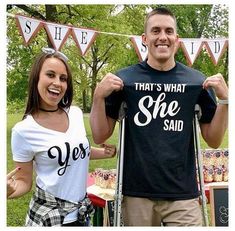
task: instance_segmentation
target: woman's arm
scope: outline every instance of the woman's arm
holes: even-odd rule
[[[11,199],[14,198],[20,197],[27,193],[31,190],[33,178],[33,161],[29,161],[31,162],[15,162],[16,169],[15,169],[8,174],[7,177],[7,198]]]

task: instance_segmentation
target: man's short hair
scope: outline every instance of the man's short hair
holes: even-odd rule
[[[160,15],[166,15],[171,16],[174,20],[176,25],[177,25],[176,22],[176,18],[174,14],[168,9],[163,7],[159,7],[152,10],[152,11],[147,14],[145,19],[144,28],[145,33],[146,33],[147,23],[149,19],[151,16],[159,14]]]

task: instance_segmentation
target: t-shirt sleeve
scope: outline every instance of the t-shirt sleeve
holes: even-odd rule
[[[200,95],[197,103],[199,104],[201,108],[201,112],[202,114],[200,120],[201,123],[210,123],[215,113],[217,106],[215,94],[212,88],[211,88],[207,90],[203,89]]]
[[[123,100],[123,91],[119,91],[117,92],[113,92],[112,94],[105,98],[105,103],[106,115],[116,120],[117,120],[119,116],[119,112],[120,106]]]
[[[17,131],[13,129],[12,131],[11,142],[11,146],[13,158],[14,161],[23,162],[27,162],[31,161],[34,157],[34,154],[30,146],[26,141]]]

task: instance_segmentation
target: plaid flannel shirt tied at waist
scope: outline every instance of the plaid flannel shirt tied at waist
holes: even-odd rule
[[[36,191],[33,196],[30,202],[29,209],[28,214],[27,212],[26,222],[25,226],[62,226],[63,222],[66,215],[78,209],[78,220],[82,223],[86,223],[94,209],[87,195],[85,197],[83,200],[76,203],[68,201],[54,197],[54,196],[38,187],[36,187]]]

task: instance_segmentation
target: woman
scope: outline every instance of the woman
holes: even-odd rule
[[[89,159],[106,158],[115,156],[116,150],[114,145],[103,145],[103,148],[91,148],[85,130],[82,111],[77,107],[71,106],[73,95],[72,77],[70,69],[67,62],[67,57],[62,53],[49,48],[44,48],[42,53],[38,57],[33,65],[30,75],[29,84],[29,93],[27,105],[22,121],[18,122],[12,129],[12,146],[13,158],[17,168],[8,174],[7,179],[7,198],[16,198],[22,196],[31,190],[33,179],[33,168],[35,168],[36,176],[36,191],[30,203],[30,207],[26,219],[26,226],[87,226],[89,214],[92,210],[91,204],[86,195],[86,185],[88,170]]]

